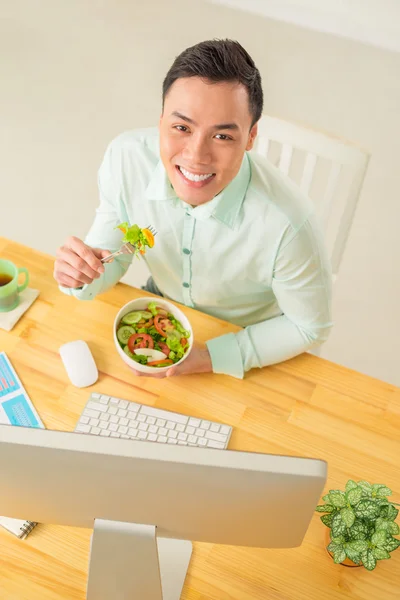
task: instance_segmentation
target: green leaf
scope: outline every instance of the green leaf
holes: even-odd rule
[[[375,500],[376,502],[379,506],[380,510],[382,510],[388,506],[390,504],[387,498],[385,497],[383,498],[376,498]]]
[[[387,487],[383,484],[373,484],[372,487],[372,492],[375,492],[381,488]]]
[[[382,517],[380,517],[376,519],[375,524],[375,531],[383,530],[388,531],[390,521]]]
[[[355,515],[352,509],[346,507],[341,510],[340,513],[342,520],[345,524],[347,527],[351,527],[354,524],[355,520]]]
[[[385,486],[385,487],[379,489],[376,495],[377,498],[383,498],[392,495],[392,490],[389,488]]]
[[[360,554],[368,549],[368,542],[365,540],[354,540],[356,541],[351,541],[346,543],[346,549],[348,548],[355,552],[359,553]]]
[[[372,487],[372,494],[377,497],[381,498],[385,496],[389,496],[392,494],[392,490],[383,484],[374,484]]]
[[[358,488],[358,484],[353,480],[348,480],[345,487],[345,491],[348,492],[353,489],[357,489]]]
[[[344,561],[346,557],[346,553],[343,547],[341,547],[334,551],[334,561],[336,564],[340,563]]]
[[[363,493],[363,495],[367,496],[371,496],[372,492],[372,485],[368,482],[363,480],[358,482],[358,486],[362,489]]]
[[[376,521],[375,525],[375,529],[376,531],[380,530],[384,530],[393,535],[397,535],[400,531],[399,525],[395,522],[391,520],[382,518],[383,517],[379,517]]]
[[[399,525],[395,522],[391,521],[389,521],[388,531],[393,535],[397,535],[400,533],[400,529]]]
[[[327,549],[328,551],[333,553],[336,548],[337,548],[337,544],[335,544],[332,542],[330,542],[327,547]]]
[[[356,488],[358,489],[353,489],[348,492],[347,497],[348,502],[353,506],[358,504],[361,499],[363,494],[361,488]]]
[[[346,530],[346,526],[342,519],[341,515],[340,513],[336,513],[333,517],[332,522],[332,527],[331,525],[333,537],[337,537],[342,535],[344,534]]]
[[[146,365],[148,361],[148,357],[144,355],[132,355],[131,358],[138,363]]]
[[[372,551],[374,556],[377,560],[390,559],[391,557],[390,553],[386,550],[385,549],[380,547],[375,547],[377,548],[373,548]]]
[[[342,543],[334,543],[332,540],[331,542],[327,547],[328,550],[333,553],[337,552],[339,550],[343,549],[344,547]]]
[[[379,512],[379,508],[374,501],[370,500],[367,498],[363,498],[354,509],[355,514],[357,518],[369,520],[374,520],[378,516]]]
[[[329,495],[330,499],[330,502],[333,506],[338,508],[342,508],[346,506],[346,499],[344,493],[340,491],[332,490]]]
[[[328,503],[330,502],[330,495],[329,493],[325,495],[322,498],[322,500]]]
[[[355,563],[359,565],[361,561],[361,557],[360,553],[357,552],[352,550],[352,549],[347,546],[345,548],[346,556]]]
[[[368,529],[366,525],[361,521],[357,519],[356,520],[353,525],[349,530],[349,532],[351,539],[355,540],[362,539],[362,540],[367,538],[368,533]]]
[[[389,503],[388,505],[384,506],[381,510],[380,516],[393,521],[397,518],[399,511],[394,505]]]
[[[339,536],[335,537],[332,537],[332,542],[338,544],[343,544],[345,541],[345,537],[343,536]]]
[[[371,549],[367,550],[361,554],[361,559],[364,565],[367,570],[372,571],[376,566],[376,559]]]
[[[122,240],[124,242],[128,242],[132,244],[135,244],[139,239],[139,237],[140,229],[138,225],[135,224],[127,228],[126,232]],[[118,227],[121,225],[126,227],[127,223],[123,223],[116,227]]]
[[[400,545],[400,540],[396,538],[389,536],[391,537],[388,537],[383,547],[388,551],[391,552],[397,549]]]
[[[321,521],[328,527],[332,527],[333,514],[327,514],[322,516],[321,517]]]
[[[387,533],[386,531],[381,529],[372,535],[371,541],[373,545],[378,546],[384,545],[385,542],[387,538]]]
[[[329,504],[324,504],[326,505],[318,505],[315,510],[318,512],[323,512],[330,513],[334,511],[335,509],[336,508]]]

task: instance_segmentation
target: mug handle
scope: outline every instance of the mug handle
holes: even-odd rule
[[[17,286],[18,293],[21,293],[27,286],[29,282],[29,274],[27,269],[23,267],[22,268],[18,268],[18,274],[23,273],[24,273],[25,277],[25,280],[23,284]]]

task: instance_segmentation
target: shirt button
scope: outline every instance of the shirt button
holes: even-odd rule
[[[183,251],[183,253],[188,255],[190,254],[190,250],[186,248],[184,248]]]
[[[189,283],[185,282],[183,283],[183,287],[188,288],[190,287]]]

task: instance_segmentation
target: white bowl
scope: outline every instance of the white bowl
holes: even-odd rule
[[[146,297],[141,297],[129,302],[122,307],[116,316],[113,327],[113,336],[115,345],[120,356],[127,365],[142,373],[153,374],[166,371],[172,367],[181,364],[187,358],[191,351],[193,344],[193,331],[190,322],[182,311],[173,304],[162,298]],[[150,367],[137,362],[130,358],[122,349],[117,338],[117,327],[121,319],[128,313],[132,311],[145,310],[150,302],[155,302],[157,306],[166,310],[174,316],[182,325],[184,329],[190,331],[190,337],[188,338],[189,348],[181,359],[173,365],[168,365],[164,367]]]

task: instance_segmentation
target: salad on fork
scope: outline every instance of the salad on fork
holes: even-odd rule
[[[146,251],[146,247],[152,248],[154,245],[154,238],[157,232],[154,228],[150,226],[142,229],[136,224],[130,226],[127,221],[116,226],[115,229],[119,229],[123,232],[124,236],[122,240],[123,243],[120,249],[102,259],[101,262],[107,262],[111,260],[115,257],[122,254],[131,254],[139,258],[141,254],[144,255]]]

